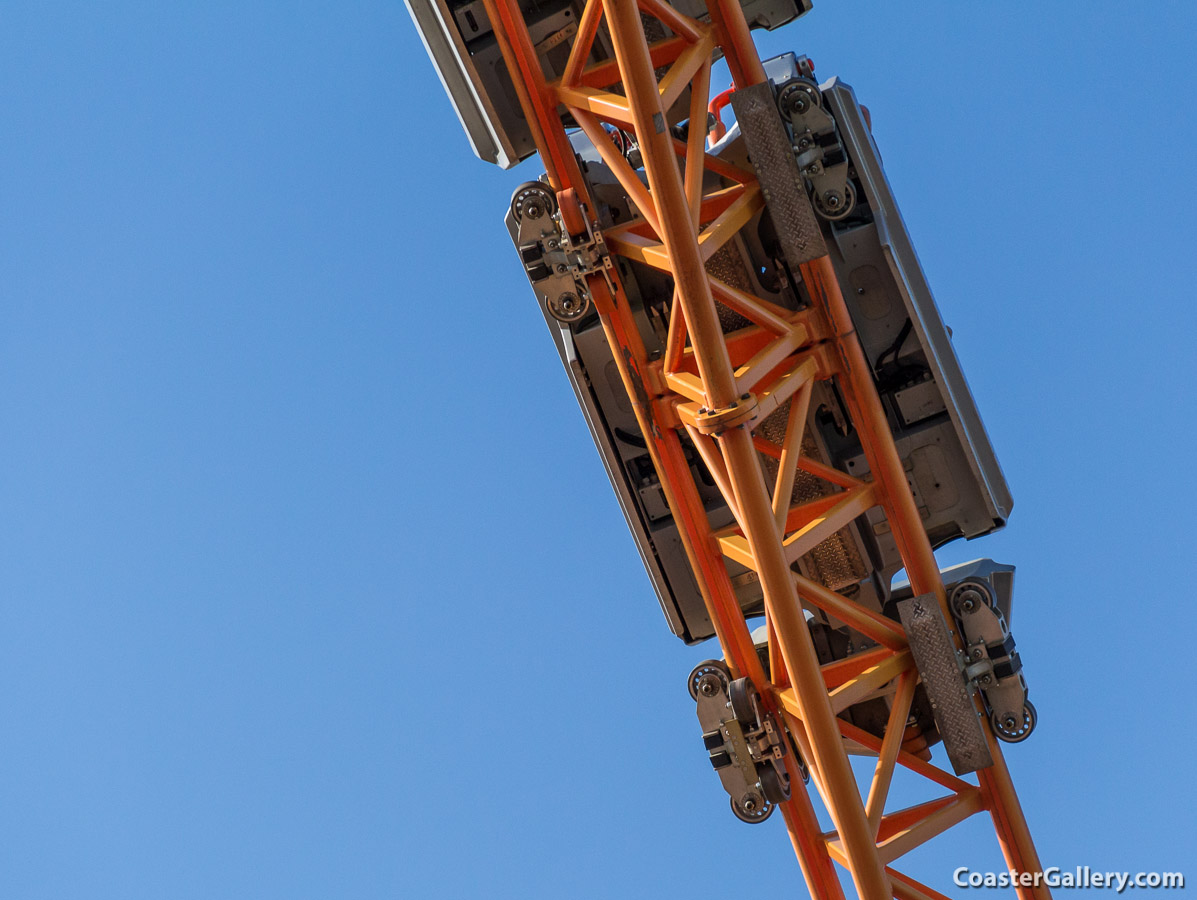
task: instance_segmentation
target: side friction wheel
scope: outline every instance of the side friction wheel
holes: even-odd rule
[[[851,182],[846,182],[843,194],[837,191],[830,190],[821,195],[816,193],[814,197],[816,212],[824,218],[833,221],[842,219],[849,215],[855,207],[856,201],[855,190]]]
[[[799,118],[811,108],[817,108],[822,106],[822,97],[817,85],[804,79],[792,81],[783,88],[778,97],[778,106],[782,115],[792,120]]]
[[[586,315],[590,308],[590,302],[588,297],[571,291],[566,291],[552,298],[546,298],[546,307],[550,315],[559,322],[569,324],[579,321]]]
[[[1029,700],[1024,703],[1021,723],[1016,716],[1011,715],[999,720],[997,715],[991,716],[991,722],[995,735],[1004,742],[1015,743],[1025,740],[1032,732],[1037,722],[1037,712],[1033,704]]]
[[[700,695],[711,696],[718,692],[720,686],[726,693],[730,680],[730,676],[723,662],[714,659],[704,661],[694,668],[688,677],[688,688],[692,699],[697,700]]]
[[[985,605],[993,606],[989,590],[985,585],[976,582],[966,581],[956,587],[952,592],[950,600],[954,613],[958,616],[966,615],[974,611],[978,606]]]
[[[557,209],[556,197],[548,186],[538,181],[532,181],[521,184],[512,195],[511,210],[517,221],[527,218],[536,219],[546,216],[551,216]]]
[[[774,804],[765,799],[761,794],[755,791],[750,791],[738,802],[734,797],[729,799],[733,813],[741,820],[750,824],[758,824],[769,818],[775,808]]]

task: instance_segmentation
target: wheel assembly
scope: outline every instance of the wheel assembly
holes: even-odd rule
[[[843,183],[842,189],[832,188],[826,190],[821,193],[815,192],[814,201],[816,211],[822,217],[832,221],[837,221],[846,217],[852,212],[856,203],[856,194],[851,181]]]
[[[707,660],[694,668],[690,674],[688,684],[690,695],[696,702],[701,694],[709,697],[720,691],[726,693],[730,680],[730,675],[722,662],[715,660]]]
[[[546,306],[549,313],[556,320],[567,324],[576,322],[583,318],[590,309],[589,298],[574,291],[565,291],[556,296],[546,298]]]
[[[789,740],[774,715],[764,708],[758,691],[747,677],[732,679],[723,662],[708,660],[695,667],[688,679],[689,693],[696,702],[704,743],[709,759],[729,797],[733,813],[744,822],[756,824],[767,819],[777,804],[790,798],[790,779],[785,764]]]
[[[769,802],[757,791],[748,791],[738,800],[733,797],[730,801],[730,805],[733,812],[740,820],[750,824],[756,824],[764,821],[769,818],[774,809],[774,804]]]
[[[1016,714],[1008,713],[999,718],[996,713],[991,716],[991,724],[996,736],[1005,742],[1014,743],[1020,742],[1029,737],[1037,722],[1037,712],[1033,704],[1028,700],[1024,703],[1021,717]]]
[[[981,604],[987,604],[991,603],[988,587],[977,581],[970,580],[959,584],[952,590],[950,600],[954,614],[958,617],[969,615],[978,611]]]
[[[551,216],[556,212],[557,206],[556,199],[550,188],[542,182],[536,181],[522,183],[514,192],[511,202],[511,210],[517,221],[525,219],[538,219]]]
[[[799,78],[791,81],[778,92],[778,107],[783,117],[792,121],[797,121],[812,108],[818,108],[822,106],[822,97],[817,85],[812,82]]]

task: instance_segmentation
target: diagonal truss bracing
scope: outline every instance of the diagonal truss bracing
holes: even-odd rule
[[[809,769],[811,783],[831,816],[833,831],[822,831],[793,757],[787,757],[794,794],[782,807],[793,846],[813,897],[828,900],[844,896],[834,863],[844,866],[861,898],[938,898],[943,896],[893,867],[903,855],[975,814],[988,812],[1010,868],[1029,873],[1041,869],[1000,750],[989,734],[993,766],[980,772],[975,785],[939,768],[902,745],[918,675],[899,624],[794,571],[791,563],[872,507],[883,509],[916,594],[935,594],[947,614],[943,584],[828,257],[799,266],[812,306],[796,314],[709,275],[705,263],[759,213],[765,202],[753,175],[707,153],[705,129],[692,126],[683,139],[666,127],[669,108],[685,101],[691,123],[706,121],[713,52],[721,50],[739,90],[766,80],[739,5],[728,0],[710,0],[710,23],[689,18],[661,0],[587,0],[560,80],[547,83],[515,0],[484,0],[550,180],[564,207],[576,195],[587,218],[594,212],[558,110],[564,107],[620,182],[636,216],[602,233],[609,251],[671,274],[675,283],[665,354],[649,360],[616,273],[590,275],[587,283],[732,673],[752,678],[768,708],[784,717]],[[874,474],[863,481],[803,454],[803,437],[813,386],[835,378]],[[725,567],[725,557],[755,571],[763,588],[769,634],[770,678],[759,660]],[[879,646],[849,658],[820,666],[803,613],[804,603],[854,628]],[[735,518],[732,526],[712,532],[683,450],[682,434],[695,446]],[[890,785],[899,766],[941,789],[942,797],[903,810],[887,808]],[[893,695],[888,724],[881,739],[836,716],[856,702],[885,694]],[[823,480],[835,490],[821,499],[793,504],[790,497],[799,471]],[[862,791],[848,762],[849,746],[876,756],[871,784]],[[609,127],[634,134],[643,162],[643,179],[610,138]],[[775,444],[756,431],[765,418],[788,405],[783,441]],[[616,58],[589,65],[592,46],[604,28]],[[751,324],[725,335],[716,305],[726,306]],[[650,45],[645,36],[644,17],[660,21],[670,36]],[[1049,896],[1041,887],[1017,889],[1024,900]],[[762,454],[778,461],[770,483],[761,464]]]

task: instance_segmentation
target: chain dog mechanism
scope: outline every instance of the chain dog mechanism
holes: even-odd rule
[[[520,185],[512,196],[511,211],[518,228],[517,247],[527,275],[538,297],[554,319],[565,324],[577,323],[590,312],[591,304],[585,276],[595,272],[604,273],[613,265],[601,234],[585,213],[573,188],[556,195],[544,182],[532,181]]]
[[[691,696],[695,699],[704,742],[711,762],[729,796],[733,813],[741,820],[750,823],[763,822],[771,815],[776,805],[790,798],[790,781],[784,762],[789,741],[773,715],[762,707],[759,694],[748,678],[731,679],[724,662],[709,660],[700,664],[691,672],[688,683]]]

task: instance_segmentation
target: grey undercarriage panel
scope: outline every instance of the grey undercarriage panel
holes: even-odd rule
[[[1009,517],[1013,501],[945,327],[882,168],[880,156],[852,89],[835,77],[822,86],[822,93],[834,114],[856,172],[861,190],[873,212],[872,224],[832,229],[836,251],[832,256],[863,345],[879,353],[896,343],[895,322],[910,320],[914,339],[897,350],[895,361],[899,365],[908,358],[927,367],[930,377],[883,392],[895,416],[910,424],[945,412],[975,481],[972,485],[992,522],[977,514],[972,523],[961,522],[967,538],[986,533]]]
[[[800,156],[803,173],[818,172],[803,188],[815,192],[819,223],[885,409],[927,532],[936,546],[961,537],[973,538],[1002,527],[1011,507],[1010,496],[889,188],[871,137],[851,89],[835,79],[817,88],[799,72],[799,60],[790,53],[765,64],[779,97],[796,83],[820,104],[819,166]],[[550,313],[550,293],[561,290],[561,281],[580,294],[585,288],[569,275],[547,274],[528,223],[509,213],[508,224],[652,582],[672,631],[690,644],[713,636],[713,628],[598,318],[593,311],[564,323]],[[826,540],[794,565],[802,574],[882,611],[890,595],[890,580],[902,564],[883,514],[876,508]],[[762,213],[708,261],[708,272],[726,282],[793,311],[810,303],[767,212]],[[869,467],[834,380],[815,386],[802,453],[859,477]],[[621,257],[612,257],[650,356],[664,351],[673,281],[660,272]],[[575,141],[597,208],[599,232],[634,215],[614,177],[582,140]],[[731,515],[696,453],[683,441],[712,529],[729,524]],[[861,648],[867,640],[813,609],[810,627],[841,635],[824,641],[832,659]],[[750,617],[763,611],[757,575],[727,561],[741,607]],[[791,501],[803,503],[839,490],[821,479],[799,472]],[[744,168],[750,165],[738,124],[711,151]],[[789,408],[784,406],[757,426],[757,434],[780,445]],[[729,333],[750,323],[720,306],[722,328]],[[786,131],[799,147],[799,125],[812,120],[793,113]],[[777,462],[761,453],[765,478],[771,482]],[[635,146],[628,146],[629,162],[637,163]],[[840,201],[830,194],[839,177]]]

